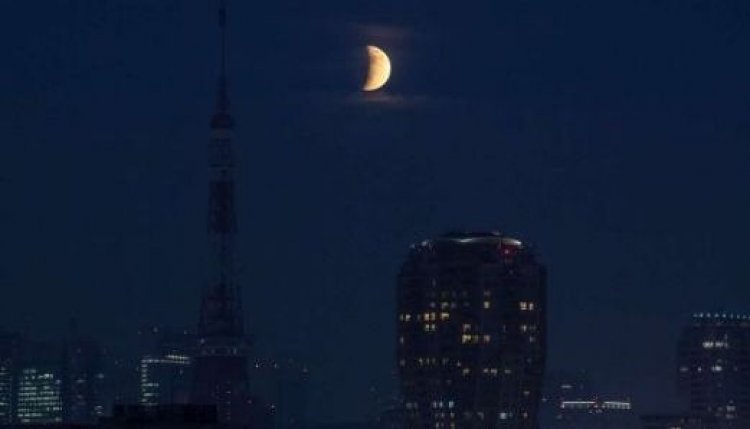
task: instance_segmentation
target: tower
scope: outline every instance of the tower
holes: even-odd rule
[[[536,429],[546,352],[546,269],[536,261],[534,253],[520,241],[497,233],[462,233],[446,235],[414,245],[399,274],[397,294],[398,366],[400,381],[409,429],[441,428]]]
[[[248,342],[244,332],[240,290],[235,274],[235,244],[237,227],[236,223],[233,170],[234,164],[232,141],[233,118],[230,114],[226,73],[226,6],[224,0],[220,0],[219,11],[219,24],[221,35],[221,61],[215,110],[210,122],[209,164],[210,172],[207,225],[210,244],[210,273],[209,282],[202,292],[198,330],[198,347],[194,361],[194,374],[191,399],[196,404],[216,405],[220,422],[232,425],[244,425],[248,424],[250,403],[248,372]]]

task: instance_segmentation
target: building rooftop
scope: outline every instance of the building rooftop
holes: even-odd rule
[[[447,242],[460,244],[493,243],[513,246],[521,248],[525,245],[518,239],[506,236],[498,231],[491,231],[489,232],[451,232],[441,235],[434,239],[425,240],[420,243],[421,246],[428,246],[434,243],[442,243]]]

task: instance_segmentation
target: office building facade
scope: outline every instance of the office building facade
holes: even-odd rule
[[[63,379],[61,367],[57,364],[51,363],[38,363],[23,365],[18,372],[18,384],[16,402],[16,423],[25,424],[50,424],[63,422]]]

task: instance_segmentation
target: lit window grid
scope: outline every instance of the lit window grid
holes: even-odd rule
[[[139,387],[140,393],[139,402],[143,405],[158,405],[164,398],[166,392],[163,392],[162,384],[157,373],[161,370],[165,370],[189,366],[191,363],[191,357],[177,354],[168,354],[163,356],[157,356],[147,355],[142,358],[140,364],[140,378]]]
[[[20,373],[18,385],[16,418],[21,423],[53,423],[62,422],[62,411],[61,380],[59,376],[52,371],[34,368],[23,368]]]

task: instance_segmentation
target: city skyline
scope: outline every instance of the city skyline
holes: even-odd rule
[[[450,230],[497,230],[528,238],[550,270],[549,369],[587,368],[610,390],[629,391],[635,403],[651,405],[654,412],[671,405],[674,350],[672,341],[690,313],[724,308],[738,314],[750,306],[743,245],[750,234],[743,221],[750,213],[750,202],[741,185],[748,153],[746,61],[748,7],[738,2],[716,5],[699,2],[621,2],[564,7],[545,0],[534,5],[477,1],[448,15],[441,7],[389,1],[367,6],[331,1],[314,8],[288,1],[256,7],[236,2],[230,50],[234,110],[243,123],[237,130],[242,248],[238,265],[243,279],[245,310],[261,355],[293,356],[310,364],[316,416],[357,418],[371,414],[371,390],[393,392],[395,276],[409,245]],[[6,6],[0,123],[6,132],[0,154],[0,230],[7,239],[0,244],[0,282],[14,299],[2,299],[0,325],[44,338],[61,337],[70,316],[106,344],[132,345],[136,327],[149,324],[193,326],[204,272],[205,118],[210,115],[217,54],[212,1],[132,2],[113,0],[94,4],[44,2],[41,12],[28,2]],[[385,47],[393,59],[393,74],[382,98],[360,96],[358,89],[364,76],[361,63],[367,43]],[[342,343],[361,351],[354,360],[339,353]]]

